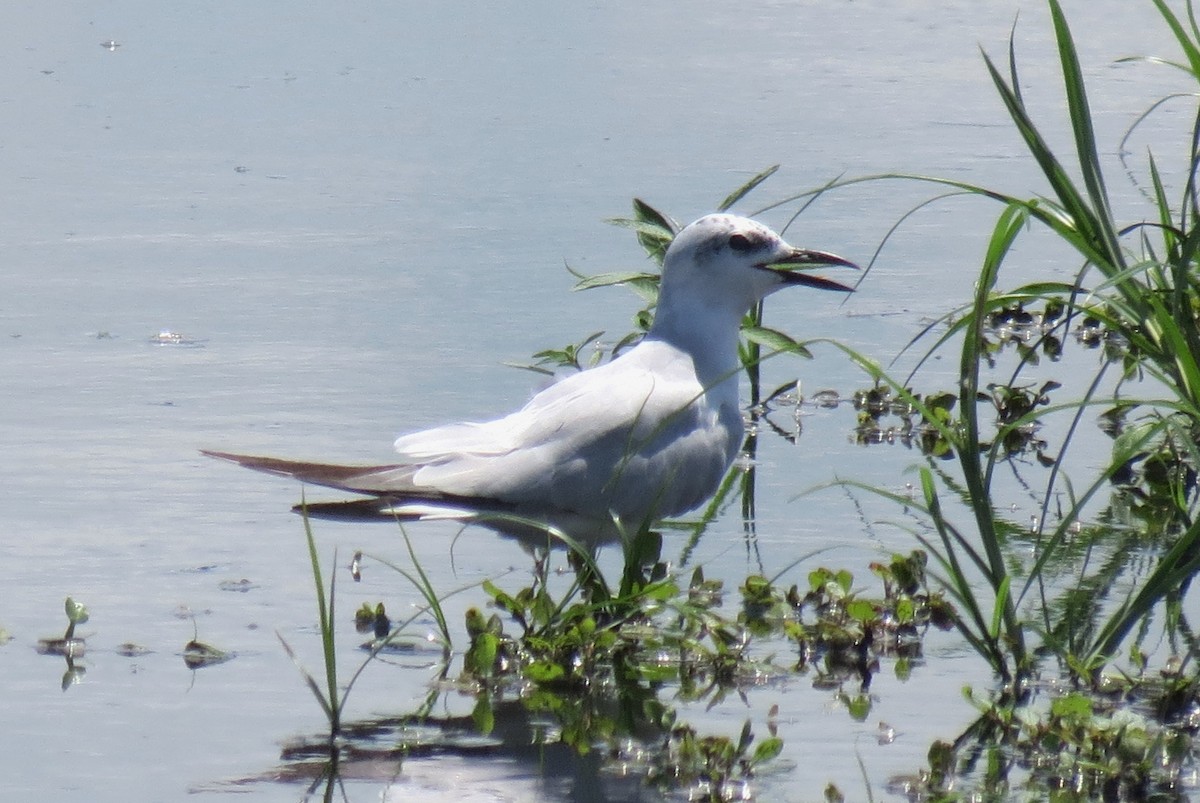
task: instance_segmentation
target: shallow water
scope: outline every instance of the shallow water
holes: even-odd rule
[[[1039,185],[987,82],[977,46],[1002,56],[1015,10],[1027,99],[1051,115],[1061,104],[1043,6],[1000,2],[982,10],[951,2],[691,4],[684,10],[631,4],[527,4],[520,10],[415,2],[344,11],[271,2],[187,5],[118,2],[65,20],[47,7],[3,8],[0,101],[7,123],[1,149],[0,370],[8,398],[1,413],[0,625],[15,638],[0,650],[0,754],[6,755],[5,797],[48,800],[203,799],[249,788],[258,800],[296,800],[304,784],[276,783],[282,743],[320,730],[324,718],[275,638],[278,630],[315,670],[319,661],[312,592],[293,485],[199,458],[199,447],[350,460],[383,460],[397,432],[516,407],[539,380],[501,365],[602,329],[623,334],[637,301],[619,289],[573,294],[564,262],[586,273],[641,267],[643,258],[629,234],[603,225],[638,195],[685,221],[709,211],[732,188],[775,161],[785,168],[738,209],[748,211],[842,175],[902,171],[952,176],[1024,193]],[[881,673],[871,718],[860,724],[803,677],[753,692],[746,703],[687,714],[731,735],[778,703],[785,751],[762,796],[815,798],[830,780],[851,794],[863,786],[859,757],[878,800],[888,776],[920,767],[932,739],[952,737],[971,714],[954,689],[989,685],[988,671],[951,636],[937,636],[907,684]],[[793,496],[838,474],[903,488],[912,452],[850,446],[853,411],[806,408],[799,445],[763,439],[756,539],[747,542],[737,514],[719,520],[691,558],[730,582],[821,549],[795,576],[822,562],[860,571],[883,550],[912,548],[905,533],[876,524],[840,492]],[[967,297],[995,208],[955,201],[921,212],[892,241],[860,292],[845,303],[801,293],[771,299],[767,321],[800,337],[831,336],[886,361],[927,321]],[[1110,63],[1129,54],[1172,52],[1148,3],[1066,3],[1095,89],[1101,142],[1112,148],[1140,110],[1178,85],[1167,69]],[[542,779],[536,765],[441,758],[352,773],[352,800],[409,795],[475,800],[573,799],[570,782]],[[926,189],[878,182],[823,197],[789,231],[790,240],[866,261],[889,227]],[[410,529],[435,587],[452,589],[511,571],[513,586],[530,570],[526,554],[486,533],[430,524]],[[437,655],[418,652],[395,666],[372,667],[352,696],[351,718],[411,712],[425,697]],[[62,692],[63,659],[35,654],[36,639],[61,632],[66,595],[88,604],[86,675]],[[800,377],[807,391],[830,386],[845,394],[865,382],[829,348],[814,361],[772,360],[765,386]],[[345,564],[357,548],[402,561],[403,547],[389,528],[317,524],[323,554]],[[410,610],[417,597],[398,577],[376,567],[356,586],[340,576],[340,611],[383,599],[393,611]],[[234,661],[190,672],[180,656],[195,627],[200,639],[236,653]],[[1031,272],[1076,270],[1060,253],[1025,248],[1018,262]],[[464,593],[448,604],[453,624],[483,596]],[[893,744],[877,744],[881,719],[901,733]],[[349,631],[341,635],[346,668],[357,664]],[[1137,191],[1118,185],[1118,199],[1136,210]],[[126,641],[152,650],[136,658],[117,652]],[[638,795],[637,785],[614,782],[612,796]]]

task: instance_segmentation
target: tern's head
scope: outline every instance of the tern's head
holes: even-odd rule
[[[787,285],[801,285],[849,293],[854,288],[808,272],[807,268],[819,266],[855,266],[847,260],[825,252],[794,248],[769,228],[753,220],[728,214],[714,214],[699,219],[679,232],[666,252],[663,270],[663,296],[660,300],[660,315],[663,304],[697,302],[706,307],[726,308],[739,317],[767,295]]]

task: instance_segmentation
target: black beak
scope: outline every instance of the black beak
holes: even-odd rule
[[[853,292],[855,288],[827,278],[806,272],[810,268],[818,266],[838,266],[859,269],[853,262],[831,253],[805,249],[795,249],[779,260],[758,265],[759,269],[768,270],[777,274],[786,283],[842,292]]]

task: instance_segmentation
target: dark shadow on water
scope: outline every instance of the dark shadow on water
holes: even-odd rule
[[[605,801],[662,801],[659,792],[647,786],[638,772],[621,776],[604,750],[592,750],[582,754],[566,744],[545,738],[554,725],[544,719],[533,719],[520,701],[496,703],[492,732],[481,736],[473,716],[429,716],[413,715],[373,718],[343,725],[343,736],[332,745],[326,734],[300,738],[284,745],[279,766],[258,776],[231,782],[225,788],[270,783],[305,787],[301,800],[355,801],[355,787],[369,783],[371,791],[359,790],[361,799],[379,800],[381,783],[393,794],[402,794],[412,799],[463,799],[485,791],[497,799],[540,799],[589,803]]]

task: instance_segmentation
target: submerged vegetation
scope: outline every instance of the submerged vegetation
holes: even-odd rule
[[[855,441],[910,446],[921,460],[911,495],[849,479],[835,483],[853,495],[895,504],[914,549],[872,563],[873,591],[843,568],[810,568],[804,585],[780,581],[808,555],[774,576],[748,576],[737,590],[736,610],[726,609],[727,587],[702,571],[664,561],[661,534],[646,530],[623,537],[620,575],[607,576],[592,553],[565,539],[570,572],[556,577],[543,554],[528,584],[512,589],[488,580],[465,621],[466,644],[456,651],[442,602],[410,550],[413,572],[386,563],[419,590],[443,649],[437,684],[475,700],[468,723],[424,710],[386,721],[347,723],[342,714],[351,683],[339,684],[334,645],[334,588],[325,591],[319,560],[308,529],[323,641],[324,683],[304,675],[331,723],[322,773],[331,796],[341,756],[372,753],[399,760],[429,749],[431,729],[444,735],[468,728],[484,738],[521,722],[525,741],[568,750],[578,761],[597,756],[605,771],[703,800],[740,799],[753,794],[752,780],[783,748],[772,721],[748,721],[738,737],[702,734],[679,717],[679,704],[701,701],[711,707],[776,678],[802,676],[833,690],[849,716],[862,720],[871,711],[871,680],[885,660],[899,677],[913,671],[929,628],[954,628],[994,672],[994,688],[963,690],[980,715],[962,734],[930,746],[928,767],[893,780],[889,791],[920,801],[1041,797],[1184,800],[1197,757],[1194,735],[1200,727],[1198,646],[1182,604],[1200,564],[1197,473],[1200,468],[1200,189],[1200,111],[1195,112],[1181,168],[1166,172],[1152,152],[1144,183],[1155,219],[1122,224],[1110,201],[1075,45],[1059,2],[1049,0],[1074,143],[1070,160],[1053,151],[1023,96],[1015,49],[1010,44],[1007,69],[983,56],[998,94],[1048,186],[1032,198],[935,177],[889,175],[839,181],[772,206],[805,204],[853,183],[904,179],[983,198],[1001,205],[971,299],[919,334],[908,350],[930,343],[912,374],[899,378],[848,346],[830,343],[866,372],[866,387],[845,395],[857,412]],[[796,387],[762,388],[759,365],[779,354],[807,356],[811,345],[765,325],[760,306],[746,319],[741,355],[751,391],[746,452],[752,459],[763,421]],[[1069,280],[1045,279],[1001,290],[1014,244],[1035,230],[1046,231],[1076,252],[1081,265]],[[658,273],[647,271],[578,276],[581,290],[622,284],[644,300],[631,331],[605,346],[614,355],[644,334],[653,315]],[[1031,522],[1012,521],[1005,512],[998,477],[1019,459],[1041,466],[1040,510]],[[697,540],[718,512],[740,499],[746,522],[753,522],[755,470],[750,460],[734,469],[698,522],[671,523]],[[678,226],[669,216],[638,199],[632,217],[614,222],[633,231],[652,261],[660,261]],[[1162,0],[1150,0],[1177,40],[1184,59],[1170,63],[1200,84],[1200,33],[1189,2],[1183,19]],[[542,372],[576,370],[604,357],[602,332],[537,354],[528,368]],[[393,624],[381,603],[358,610],[359,626],[375,635],[363,666],[404,638],[411,621]],[[1084,353],[1101,357],[1088,381],[1072,389],[1033,370]],[[959,374],[953,388],[924,387],[923,366],[949,351]],[[1100,435],[1112,441],[1103,465],[1072,459],[1079,445]],[[718,208],[729,209],[772,175],[772,167],[731,194]],[[295,749],[297,758],[323,754],[316,743]],[[1059,422],[1052,439],[1042,427]]]
[[[870,594],[844,569],[815,568],[804,586],[782,586],[769,577],[750,575],[737,590],[737,606],[727,613],[725,584],[694,568],[684,581],[662,561],[644,565],[618,589],[610,588],[588,556],[569,553],[574,570],[567,588],[558,590],[543,560],[528,585],[510,592],[487,580],[482,587],[494,613],[468,608],[465,623],[466,645],[457,664],[445,653],[431,699],[422,710],[402,717],[347,723],[341,714],[357,676],[338,687],[333,646],[325,651],[327,687],[302,669],[307,684],[329,719],[330,734],[289,747],[288,755],[314,764],[312,789],[324,788],[327,798],[338,783],[338,766],[344,759],[390,761],[422,755],[434,745],[453,753],[460,748],[464,726],[490,744],[532,743],[567,751],[577,764],[594,755],[613,773],[668,791],[686,789],[690,799],[717,800],[742,799],[752,794],[749,783],[756,771],[780,753],[783,741],[775,734],[774,709],[764,724],[767,735],[755,733],[759,724],[747,719],[738,737],[703,734],[678,716],[679,705],[698,702],[710,707],[787,677],[807,677],[816,688],[834,689],[848,716],[862,722],[871,711],[870,682],[886,660],[898,676],[906,677],[920,660],[923,634],[931,627],[950,628],[953,615],[942,595],[927,586],[925,553],[918,551],[869,566],[878,590]],[[467,720],[433,714],[434,700],[448,689],[475,700]],[[411,620],[368,643],[359,674],[387,643],[407,638]],[[374,629],[383,603],[358,610],[358,623]],[[322,619],[322,644],[333,644],[333,621]],[[331,608],[332,590],[319,592],[326,610]]]

